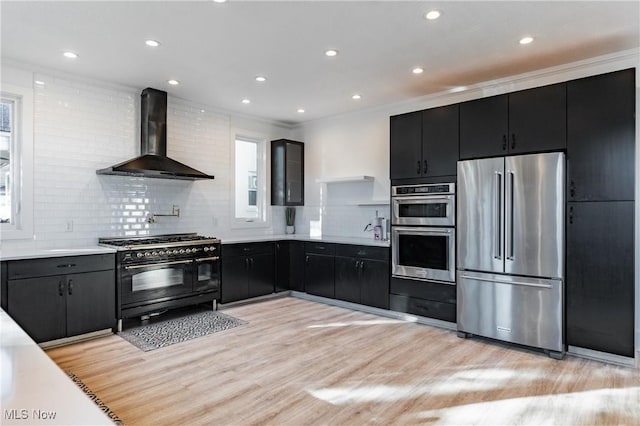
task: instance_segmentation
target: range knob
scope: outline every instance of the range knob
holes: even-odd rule
[[[159,250],[159,255],[163,256],[167,253],[163,250],[161,250],[160,252]]]
[[[143,253],[139,252],[136,254],[137,259],[138,258],[141,258],[145,255]]]
[[[158,252],[157,251],[153,251],[152,254],[154,256],[158,256]]]
[[[185,252],[185,250],[184,249],[180,249],[179,252],[180,254],[184,254]]]
[[[148,257],[152,254],[149,252],[145,252],[144,255],[146,257]]]
[[[176,249],[175,248],[172,252],[172,254],[176,255],[177,253],[178,255],[178,250]]]
[[[208,252],[209,251],[209,247],[204,246],[206,247],[204,247],[204,252]]]
[[[212,251],[216,250],[216,247],[212,246],[208,248],[210,249],[208,250]]]

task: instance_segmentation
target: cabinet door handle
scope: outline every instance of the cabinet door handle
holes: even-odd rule
[[[575,197],[575,184],[574,180],[571,180],[570,183],[570,197],[573,198]]]
[[[310,259],[308,255],[306,256],[305,257],[305,263],[308,264],[309,264]]]
[[[512,136],[511,149],[515,149],[516,143],[516,137],[514,133],[512,133]]]
[[[419,159],[417,162],[417,169],[416,174],[420,175],[421,167],[421,163]]]
[[[63,296],[64,294],[64,285],[62,280],[60,280],[58,284],[59,296]]]
[[[569,223],[572,224],[573,224],[573,207],[572,205],[569,209]]]
[[[68,284],[68,294],[71,295],[73,294],[73,280],[71,279],[69,279]]]
[[[276,243],[275,248],[276,246],[276,250],[280,250],[280,244],[278,243]]]
[[[504,151],[506,151],[507,147],[507,138],[506,134],[503,134],[503,138],[502,149]]]
[[[252,269],[254,265],[254,258],[250,258],[250,265]]]
[[[76,264],[61,264],[56,266],[58,267],[56,268],[72,268],[76,266]]]
[[[424,169],[423,174],[427,174],[428,166],[427,160],[424,160]]]
[[[249,268],[249,258],[245,258],[245,264],[247,271]]]

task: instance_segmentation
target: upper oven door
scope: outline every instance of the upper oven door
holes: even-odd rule
[[[169,297],[173,297],[192,292],[193,282],[193,259],[188,259],[143,264],[123,265],[120,274],[120,285],[122,304],[126,305],[134,303],[148,302]]]
[[[452,194],[443,194],[441,195],[396,196],[392,198],[392,225],[398,225],[437,226],[455,226],[455,196]]]
[[[392,274],[397,277],[440,281],[455,284],[455,228],[392,227]]]

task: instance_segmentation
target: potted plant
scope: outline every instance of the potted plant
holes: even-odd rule
[[[288,234],[292,234],[296,231],[294,226],[295,222],[295,217],[296,209],[293,207],[287,207],[285,211],[286,225],[286,233]]]

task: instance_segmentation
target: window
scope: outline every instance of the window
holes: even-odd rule
[[[233,151],[234,155],[235,177],[233,188],[234,209],[233,214],[235,227],[244,227],[267,226],[266,197],[266,162],[265,147],[266,143],[264,139],[235,135]]]
[[[33,133],[32,129],[33,111],[33,95],[30,89],[3,84],[0,100],[0,227],[2,239],[23,238],[31,238],[33,231],[33,190],[32,186],[33,178]]]

